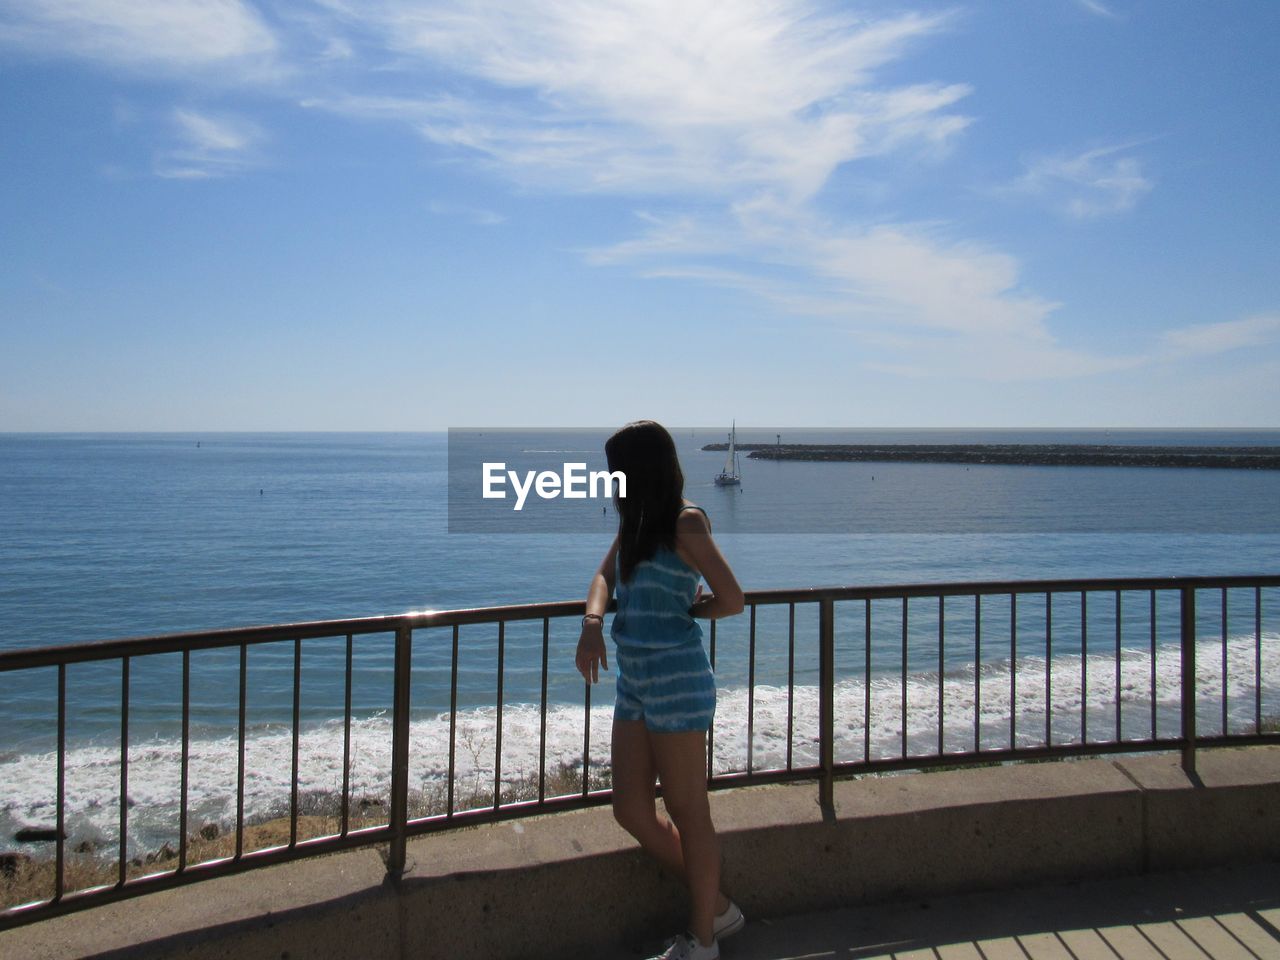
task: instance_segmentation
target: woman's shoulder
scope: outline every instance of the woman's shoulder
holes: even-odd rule
[[[703,508],[685,499],[679,510],[676,519],[676,526],[677,534],[684,533],[704,533],[709,531],[710,527],[708,516]]]

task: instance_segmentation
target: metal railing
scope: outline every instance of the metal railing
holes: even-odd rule
[[[53,779],[52,858],[13,856],[0,874],[0,889],[40,874],[47,888],[28,903],[7,902],[0,928],[189,882],[324,852],[385,843],[387,870],[395,878],[405,870],[407,838],[440,829],[608,802],[607,705],[596,704],[571,667],[582,602],[559,602],[236,629],[80,644],[0,654],[0,678],[34,689],[51,680],[56,706],[51,723]],[[1153,750],[1181,750],[1184,769],[1194,772],[1197,748],[1232,743],[1280,742],[1280,635],[1280,576],[1013,581],[755,591],[747,594],[746,616],[712,623],[706,638],[722,698],[707,750],[710,787],[816,779],[821,803],[831,806],[834,778],[845,774]],[[69,777],[77,772],[69,735],[69,675],[92,670],[98,684],[118,682],[114,862],[97,849],[69,850]],[[178,849],[145,863],[129,838],[140,815],[131,798],[130,769],[155,741],[130,741],[141,721],[130,712],[150,686],[138,678],[167,657],[177,657],[177,797],[172,819]],[[234,698],[235,773],[222,786],[235,811],[216,855],[192,832],[193,660],[229,654],[198,677],[223,675],[225,694]],[[288,792],[275,823],[289,833],[259,847],[251,835],[265,813],[247,810],[251,700],[288,708],[288,741]],[[322,727],[324,738],[313,752],[333,764],[340,748],[341,783],[332,785],[326,818],[307,813],[314,799],[303,789],[301,737]],[[304,651],[324,648],[318,671],[328,677],[317,719],[303,720]],[[376,723],[387,748],[357,785],[353,727]],[[504,732],[538,760],[536,776],[504,770]],[[368,674],[391,685],[359,705],[352,696]],[[274,695],[252,688],[260,669],[281,680]],[[536,751],[528,722],[517,732],[513,714],[527,721],[537,707]],[[266,648],[276,655],[259,668],[249,661]],[[90,868],[68,880],[71,863]],[[439,735],[425,746],[424,723]],[[551,716],[567,733],[548,730]],[[410,784],[415,761],[421,787]]]

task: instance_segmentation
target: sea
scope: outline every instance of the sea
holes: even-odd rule
[[[612,537],[617,520],[608,499],[502,501],[500,523],[482,528],[459,521],[457,437],[442,433],[0,434],[0,651],[219,628],[581,598]],[[726,454],[701,448],[725,440],[726,428],[673,427],[690,499],[706,508],[719,547],[745,589],[1026,579],[1280,573],[1280,471],[1155,468],[742,461],[741,486],[714,485]],[[905,656],[900,603],[873,604],[872,672],[866,675],[862,604],[837,609],[837,759],[936,751],[940,719],[944,750],[1053,741],[1113,736],[1118,701],[1124,738],[1177,730],[1176,602],[1159,601],[1154,659],[1146,596],[1124,597],[1122,655],[1115,657],[1113,598],[1053,610],[1054,648],[1043,648],[1043,599],[1018,602],[1018,659],[1011,658],[1008,598],[984,600],[981,651],[975,643],[972,606],[948,609],[940,632],[937,600],[913,606]],[[410,788],[429,793],[447,776],[450,724],[454,724],[457,783],[526,782],[540,765],[542,623],[511,624],[504,635],[502,701],[498,702],[496,627],[480,625],[460,631],[457,710],[450,715],[449,630],[415,635]],[[721,771],[813,762],[816,752],[816,612],[798,606],[793,636],[786,607],[758,610],[753,665],[745,615],[717,624],[718,708],[712,765]],[[131,663],[127,846],[140,853],[175,838],[180,769],[180,658],[161,654]],[[67,823],[73,843],[114,844],[119,831],[120,666],[90,664],[68,669]],[[56,671],[0,672],[0,847],[35,849],[7,841],[22,826],[49,826],[56,816]],[[1266,592],[1258,652],[1252,591],[1232,595],[1225,624],[1215,601],[1202,610],[1203,680],[1227,707],[1227,729],[1247,729],[1261,701],[1265,715],[1280,714],[1280,598]],[[238,651],[193,653],[189,805],[191,824],[235,822]],[[738,442],[1085,444],[1185,446],[1280,446],[1280,430],[833,430],[738,427]],[[250,650],[245,816],[259,818],[284,810],[291,787],[293,645],[281,642]],[[572,661],[576,623],[552,624],[547,699],[546,767],[581,773],[586,718],[588,767],[607,764],[612,672],[592,690],[589,715]],[[321,796],[342,784],[344,636],[302,644],[299,790]],[[352,749],[348,769],[353,797],[384,798],[390,757],[391,637],[357,637],[352,682]],[[606,429],[468,431],[490,437],[495,463],[601,463]],[[1201,726],[1222,725],[1215,705]]]

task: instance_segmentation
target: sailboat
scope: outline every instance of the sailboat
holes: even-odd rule
[[[729,436],[728,450],[724,468],[715,478],[715,485],[720,486],[740,485],[741,479],[739,464],[736,449],[736,421],[734,421]]]

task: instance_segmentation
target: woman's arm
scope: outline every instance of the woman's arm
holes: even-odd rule
[[[703,577],[712,591],[710,595],[700,594],[690,609],[691,616],[715,619],[739,614],[744,608],[744,596],[735,576],[712,538],[708,521],[700,510],[684,510],[677,519],[676,538],[677,549]]]
[[[606,648],[603,636],[603,617],[614,589],[615,563],[618,546],[616,537],[593,577],[588,589],[585,614],[575,659],[575,665],[586,681],[592,683],[598,682],[598,673],[600,668],[608,669]]]

